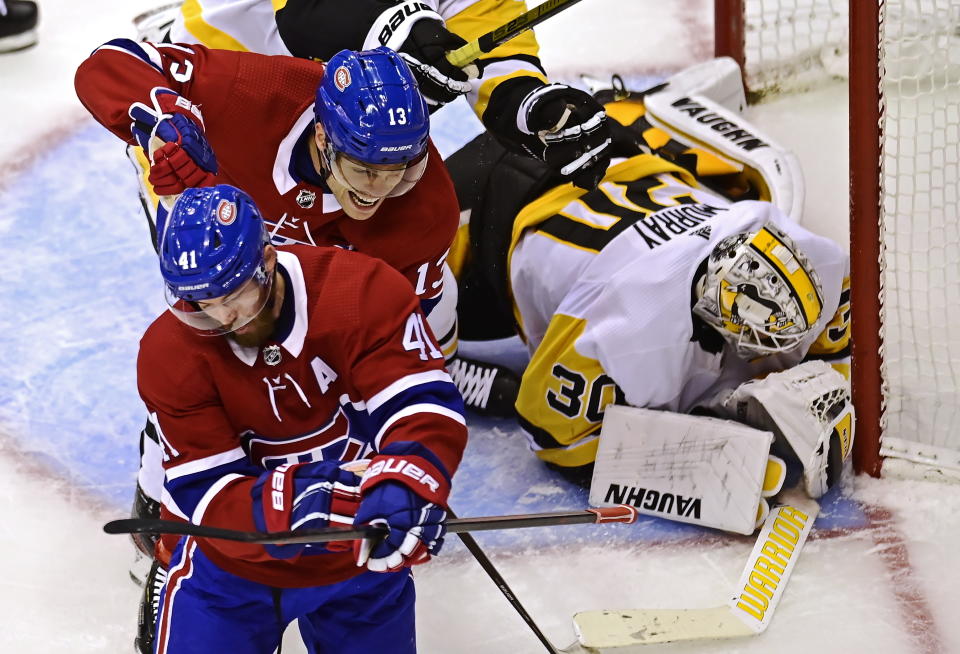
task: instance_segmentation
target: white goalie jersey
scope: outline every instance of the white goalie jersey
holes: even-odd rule
[[[588,194],[562,185],[524,208],[515,223],[509,271],[516,318],[531,352],[531,361],[523,377],[517,406],[521,423],[540,459],[566,468],[593,462],[604,408],[610,402],[685,413],[723,389],[731,389],[752,378],[793,365],[810,355],[844,364],[848,346],[848,257],[838,245],[797,225],[770,203],[753,201],[733,202],[697,186],[690,174],[655,156],[642,155],[612,166],[600,188]],[[703,273],[707,256],[722,239],[737,233],[755,231],[769,221],[784,231],[808,257],[823,286],[823,312],[815,327],[796,350],[749,361],[740,359],[719,333],[692,314],[695,280]]]

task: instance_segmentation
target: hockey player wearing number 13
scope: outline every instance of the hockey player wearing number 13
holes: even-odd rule
[[[596,191],[550,185],[548,175],[481,136],[447,160],[463,210],[470,210],[470,245],[450,255],[460,282],[460,321],[462,338],[502,338],[517,329],[532,356],[523,376],[516,409],[532,450],[549,466],[582,484],[590,483],[605,407],[611,403],[683,413],[698,412],[739,420],[774,433],[787,454],[803,463],[807,491],[816,498],[835,483],[852,444],[852,409],[847,388],[849,287],[848,256],[837,244],[798,225],[773,200],[786,206],[790,180],[755,179],[765,160],[773,174],[788,177],[789,158],[733,111],[672,83],[656,94],[638,95],[606,104],[607,114],[629,130],[616,132],[613,163]],[[753,148],[740,150],[717,129],[722,117],[724,130]],[[833,398],[824,416],[810,407],[820,396]],[[676,81],[688,83],[702,73],[696,70]],[[500,328],[492,329],[494,315],[500,315]]]
[[[235,654],[269,654],[277,649],[286,625],[297,619],[308,652],[330,654],[415,653],[412,565],[426,562],[443,544],[446,495],[467,439],[462,403],[411,289],[401,275],[376,259],[334,248],[270,245],[260,214],[249,196],[232,186],[187,189],[175,203],[160,239],[160,263],[169,310],[152,323],[141,340],[137,369],[139,391],[157,427],[164,450],[164,511],[197,524],[276,531],[344,524],[384,523],[391,531],[382,542],[326,545],[256,546],[170,535],[172,555],[156,621],[155,653],[228,652]],[[369,459],[365,474],[349,463]]]

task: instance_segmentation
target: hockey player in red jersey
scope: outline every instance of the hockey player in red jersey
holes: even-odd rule
[[[183,537],[176,543],[160,603],[154,652],[222,652],[267,654],[276,650],[286,625],[296,618],[310,653],[415,652],[411,565],[425,562],[442,547],[446,501],[466,440],[462,403],[412,291],[402,277],[379,260],[333,248],[273,247],[252,198],[232,186],[219,186],[186,190],[175,203],[159,241],[160,263],[170,310],[153,322],[142,339],[138,363],[138,387],[162,441],[165,473],[164,511],[197,524],[275,531],[339,524],[385,523],[390,535],[369,550],[358,543],[333,545],[257,546]],[[370,470],[361,478],[345,464],[370,458]]]
[[[174,195],[189,187],[228,182],[244,189],[254,198],[263,213],[274,242],[346,246],[382,259],[407,277],[423,302],[436,302],[443,288],[442,263],[457,229],[459,212],[453,188],[440,157],[428,137],[427,108],[405,63],[392,51],[381,49],[361,53],[342,51],[325,64],[293,58],[214,50],[198,45],[148,44],[119,38],[100,47],[78,68],[75,82],[78,96],[95,118],[127,143],[140,146],[151,158],[150,179],[157,196]],[[155,229],[162,231],[165,212],[160,208]]]

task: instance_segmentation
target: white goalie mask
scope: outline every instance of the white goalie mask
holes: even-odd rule
[[[758,231],[735,234],[721,241],[710,254],[705,275],[698,285],[698,300],[693,309],[694,313],[716,329],[734,346],[741,357],[748,358],[793,350],[815,325],[823,311],[822,286],[816,273],[807,259],[788,236],[772,224],[768,223]]]

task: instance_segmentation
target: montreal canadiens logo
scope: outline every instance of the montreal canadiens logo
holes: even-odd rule
[[[334,72],[334,83],[337,89],[342,92],[351,84],[351,76],[349,71],[345,66],[341,66]]]
[[[221,200],[216,211],[217,221],[224,225],[229,225],[235,221],[237,214],[237,208],[235,203],[227,200]]]

